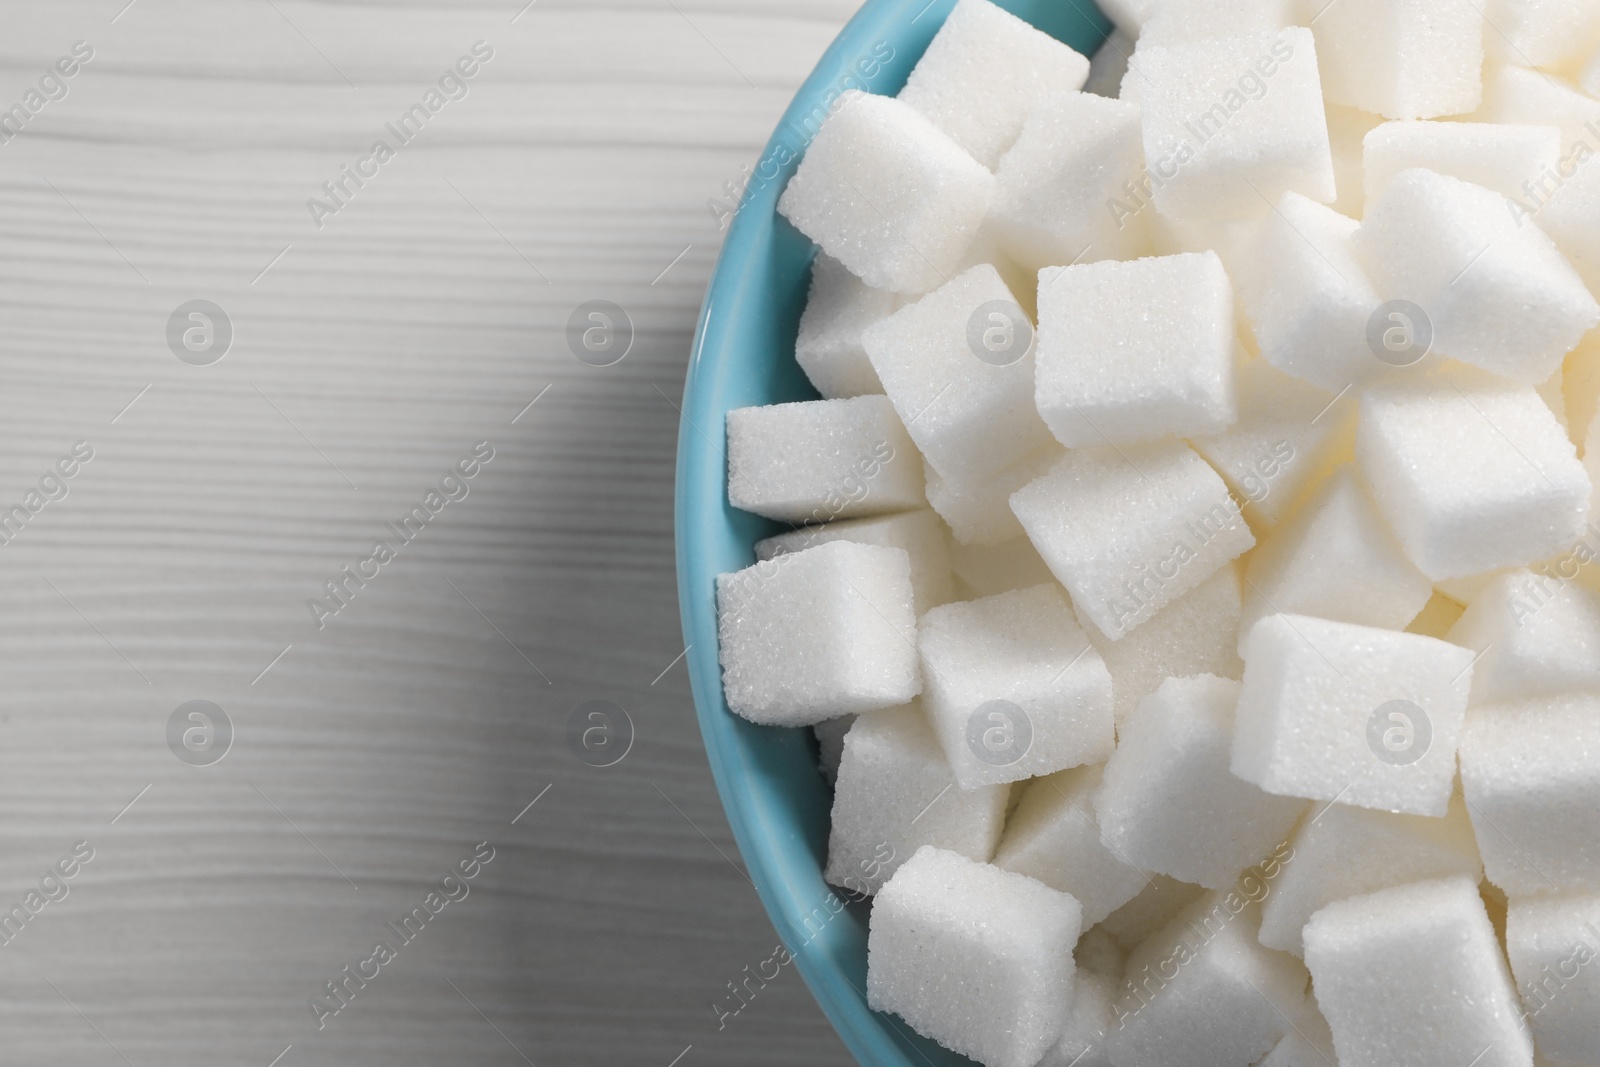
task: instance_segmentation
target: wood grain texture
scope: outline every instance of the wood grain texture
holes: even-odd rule
[[[658,1064],[773,1064],[848,1062],[797,975],[787,971],[719,1029],[711,1006],[777,943],[741,869],[710,781],[681,664],[670,530],[676,411],[693,323],[721,235],[705,203],[754,156],[795,88],[851,10],[850,0],[643,0],[598,4],[304,3],[293,0],[77,0],[9,6],[0,47],[0,108],[19,100],[77,40],[95,55],[0,151],[0,511],[12,507],[80,440],[95,454],[0,550],[0,912],[22,902],[52,862],[83,840],[95,857],[0,949],[0,1064],[327,1064]],[[494,58],[319,229],[306,205],[481,39]],[[480,440],[495,451],[469,486],[320,628],[306,602],[358,561]],[[625,306],[637,330],[627,359],[596,369],[568,352],[564,329],[574,307],[597,297]],[[636,724],[633,750],[614,768],[585,767],[566,745],[568,715],[591,699],[614,700]],[[167,723],[177,705],[198,697],[221,705],[237,730],[228,756],[207,768],[184,765],[167,747]],[[222,306],[236,334],[221,362],[191,367],[167,348],[168,315],[196,297]],[[496,856],[408,945],[388,929],[481,840]],[[386,938],[398,952],[321,1030],[307,1001]]]

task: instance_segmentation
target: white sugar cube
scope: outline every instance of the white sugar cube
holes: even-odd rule
[[[1390,371],[1391,366],[1375,356],[1367,341],[1367,325],[1381,301],[1354,244],[1359,223],[1291,191],[1280,199],[1275,212],[1265,220],[1235,272],[1240,295],[1264,358],[1280,370],[1335,394]]]
[[[917,662],[909,559],[903,550],[839,541],[717,576],[720,655],[727,704],[734,712],[754,722],[769,725],[806,725],[846,714],[904,704],[923,689]]]
[[[1528,385],[1544,381],[1559,369],[1563,358],[1600,319],[1600,309],[1573,268],[1538,227],[1519,225],[1502,196],[1476,185],[1416,167],[1396,175],[1369,208],[1356,238],[1378,292],[1387,300],[1404,300],[1420,307],[1431,324],[1433,344],[1439,352]]]
[[[1509,63],[1522,63],[1540,67],[1558,67],[1600,45],[1600,5],[1593,0],[1491,0],[1484,9],[1491,28],[1485,35],[1485,43],[1491,54]]]
[[[952,571],[969,595],[960,599],[972,599],[1053,582],[1055,578],[1026,537],[1019,536],[996,545],[963,544],[952,538],[949,550]]]
[[[918,704],[862,714],[846,737],[834,794],[825,878],[830,883],[859,894],[874,894],[922,845],[933,845],[984,863],[992,856],[1004,825],[1008,788],[1000,784],[964,791],[955,788],[949,765]]]
[[[1577,694],[1512,703],[1475,706],[1467,717],[1461,740],[1461,780],[1489,880],[1512,896],[1558,892],[1600,890],[1600,829],[1594,816],[1600,805],[1600,701],[1595,694]]]
[[[1600,168],[1574,164],[1570,158],[1562,169],[1572,171],[1571,176],[1560,183],[1547,180],[1540,182],[1531,194],[1520,197],[1512,207],[1521,226],[1536,225],[1550,237],[1576,270],[1592,294],[1600,287]],[[1600,151],[1600,122],[1588,132],[1585,150]]]
[[[1402,629],[1424,608],[1432,594],[1432,583],[1411,563],[1391,533],[1355,472],[1348,467],[1340,469],[1289,523],[1266,538],[1248,562],[1240,629],[1240,646],[1253,623],[1265,616],[1282,612],[1394,630]]]
[[[1284,841],[1307,805],[1302,800],[1269,794],[1229,772],[1234,713],[1240,683],[1203,674],[1193,678],[1170,678],[1143,700],[1120,732],[1118,745],[1108,764],[1094,804],[1109,848],[1128,863],[1217,890],[1231,886],[1242,870],[1269,854]]]
[[[923,115],[902,101],[848,90],[816,134],[779,200],[779,213],[870,286],[907,293],[925,292],[948,278],[977,233],[992,197],[993,176]]]
[[[1328,454],[1340,425],[1333,395],[1286,374],[1264,359],[1254,359],[1241,366],[1235,375],[1239,414],[1235,423],[1220,434],[1192,438],[1190,443],[1221,475],[1243,504],[1243,512],[1256,529],[1276,527],[1289,514]]]
[[[1194,1067],[1198,1065],[1253,1064],[1275,1047],[1304,1001],[1307,972],[1295,958],[1263,947],[1256,939],[1259,895],[1269,888],[1255,881],[1247,888],[1208,893],[1193,903],[1131,954],[1115,1008],[1116,1024],[1109,1041],[1113,1063],[1135,1067]]]
[[[880,395],[804,402],[734,409],[727,414],[729,502],[737,508],[791,523],[824,521],[901,511],[925,505],[922,472],[915,447],[888,400]]]
[[[1073,450],[1044,475],[1019,490],[1011,498],[1012,509],[1052,572],[1071,594],[1078,612],[1111,638],[1118,639],[1254,545],[1254,538],[1221,478],[1193,450],[1180,444]]]
[[[1519,569],[1496,576],[1467,609],[1450,633],[1450,640],[1480,654],[1473,673],[1472,701],[1476,704],[1498,702],[1569,691],[1600,692],[1600,595],[1560,576]]]
[[[922,113],[985,166],[993,169],[1004,151],[1011,146],[1034,104],[1049,93],[1080,90],[1089,75],[1089,59],[987,0],[959,0],[912,71],[898,98]]]
[[[947,479],[982,478],[1026,457],[1050,443],[1049,434],[1033,405],[1034,360],[1031,346],[1032,326],[993,265],[972,267],[946,284],[866,331],[862,343],[902,422],[928,462]]]
[[[810,727],[818,746],[818,768],[830,786],[836,783],[838,770],[842,757],[845,737],[858,716],[852,714],[825,720]]]
[[[1361,398],[1356,456],[1380,510],[1413,563],[1435,581],[1533,563],[1569,548],[1583,532],[1591,494],[1590,482],[1564,430],[1534,390],[1475,374],[1444,372],[1371,387]]]
[[[956,542],[969,545],[994,546],[1023,536],[1023,529],[1010,506],[1010,495],[1047,471],[1060,459],[1064,452],[1053,440],[1043,448],[993,474],[946,479],[924,461],[925,491],[930,505],[948,525]]]
[[[1221,259],[1231,279],[1260,223],[1258,218],[1213,218],[1175,219],[1154,210],[1149,217],[1152,250],[1159,256],[1213,252]]]
[[[1509,125],[1469,122],[1393,121],[1374,128],[1364,139],[1365,202],[1373,203],[1397,175],[1406,170],[1419,167],[1469,182],[1517,199],[1527,195],[1524,186],[1540,179],[1547,171],[1554,174],[1561,155],[1562,135],[1559,127],[1548,125]]]
[[[1479,106],[1482,94],[1484,20],[1481,7],[1449,0],[1312,0],[1311,28],[1314,32],[1324,91],[1329,103],[1355,107],[1393,119],[1419,119],[1470,113]]]
[[[1155,691],[1166,678],[1207,674],[1238,680],[1244,668],[1234,645],[1241,611],[1240,575],[1237,565],[1229,563],[1117,641],[1107,638],[1091,623],[1085,622],[1085,629],[1107,665],[1113,680],[1116,722],[1120,730],[1142,699]]]
[[[796,345],[796,360],[823,398],[834,399],[882,393],[883,389],[861,345],[861,332],[898,309],[902,301],[896,294],[868,287],[833,257],[820,252],[813,263],[808,298],[799,323]]]
[[[1485,75],[1483,105],[1474,117],[1477,121],[1502,124],[1555,125],[1563,130],[1563,154],[1569,156],[1579,142],[1586,141],[1592,151],[1596,142],[1589,125],[1600,120],[1600,103],[1566,79],[1547,71],[1530,69],[1519,65],[1491,65]]]
[[[1081,963],[1075,977],[1074,988],[1063,1031],[1056,1043],[1038,1063],[1036,1067],[1113,1067],[1109,1058],[1108,1037],[1113,1025],[1114,980],[1098,973],[1085,973]]]
[[[1138,39],[1141,46],[1186,44],[1198,40],[1235,37],[1250,34],[1276,33],[1292,23],[1289,0],[1160,0],[1143,26]]]
[[[873,903],[868,934],[867,997],[871,1009],[898,1013],[915,1031],[990,1067],[1033,1067],[1060,1036],[1074,983],[1073,947],[1082,927],[1078,901],[1032,879],[924,845],[885,885]]]
[[[1207,253],[1048,268],[1039,272],[1039,330],[1036,381],[1037,409],[1058,440],[1069,448],[1154,441],[1170,435],[1193,436],[1219,433],[1237,418],[1233,370],[1235,347],[1232,288],[1218,255]]]
[[[961,788],[1013,781],[1106,759],[1114,746],[1112,689],[1109,671],[1078,625],[1062,592],[1052,584],[939,607],[923,616],[918,625],[918,645],[926,686],[923,703]]]
[[[1145,156],[1155,181],[1154,198],[1159,211],[1176,219],[1258,214],[1291,189],[1326,204],[1336,193],[1328,133],[1318,72],[1318,56],[1310,30],[1298,28],[1166,46],[1141,46],[1131,60],[1128,81],[1136,81],[1143,118]]]
[[[1533,1067],[1533,1053],[1505,960],[1474,882],[1459,877],[1413,883],[1334,903],[1316,913],[1305,929],[1306,958],[1321,1009],[1331,1027],[1340,1067],[1393,1067],[1397,1064],[1476,1064],[1480,1067]]]
[[[1122,858],[1103,839],[1092,801],[1103,777],[1101,765],[1078,767],[1033,780],[1023,787],[1022,799],[1008,823],[994,859],[994,865],[1029,876],[1077,898],[1082,906],[1085,925],[1098,923],[1139,893],[1147,884],[1145,873]]]
[[[1169,923],[1184,909],[1206,893],[1205,888],[1153,872],[1144,888],[1131,900],[1109,916],[1098,926],[1114,937],[1120,947],[1131,951]]]
[[[1238,706],[1231,766],[1233,773],[1271,793],[1430,816],[1444,816],[1453,786],[1457,740],[1470,686],[1472,652],[1434,638],[1302,616],[1275,614],[1256,623],[1246,639],[1244,680]]]
[[[1444,818],[1374,811],[1342,804],[1319,805],[1297,831],[1292,843],[1293,854],[1262,906],[1261,943],[1300,956],[1305,952],[1301,932],[1314,913],[1332,902],[1415,881],[1461,875],[1476,881],[1482,876],[1482,865],[1464,803],[1455,795]]]
[[[1510,902],[1506,923],[1506,946],[1539,1054],[1550,1064],[1571,1067],[1593,1063],[1600,1048],[1600,959],[1600,895],[1590,894],[1517,899]]]
[[[835,522],[793,531],[757,542],[755,546],[756,559],[763,561],[837,540],[899,548],[906,551],[910,560],[912,587],[917,615],[954,598],[952,572],[944,525],[933,511],[925,508],[893,515]]]
[[[1016,141],[998,163],[992,220],[1011,259],[1030,269],[1069,263],[1131,258],[1143,252],[1148,240],[1143,212],[1128,204],[1130,188],[1137,192],[1144,168],[1139,109],[1133,104],[1081,92],[1053,94],[1041,100],[1028,117]]]

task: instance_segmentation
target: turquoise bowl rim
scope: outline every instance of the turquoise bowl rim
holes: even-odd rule
[[[715,783],[749,875],[787,954],[854,1057],[869,1067],[943,1067],[971,1062],[911,1032],[902,1020],[868,1009],[865,996],[867,903],[845,899],[822,880],[832,795],[817,769],[816,749],[808,730],[756,726],[732,714],[724,703],[717,649],[714,577],[753,564],[753,543],[780,527],[727,505],[724,415],[733,408],[817,398],[792,356],[815,247],[776,213],[777,198],[833,97],[846,89],[895,94],[954,4],[954,0],[867,0],[823,55],[790,105],[752,172],[719,256],[696,328],[681,408],[675,490],[675,540],[680,607],[696,713]],[[1109,33],[1109,22],[1088,0],[999,0],[1002,6],[1088,55]],[[736,1025],[741,999],[727,988],[707,991],[720,1029]],[[770,965],[786,965],[780,953]]]

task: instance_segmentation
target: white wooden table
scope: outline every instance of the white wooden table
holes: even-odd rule
[[[683,669],[672,563],[672,471],[679,396],[693,323],[721,234],[706,204],[756,153],[794,89],[850,12],[852,0],[543,0],[470,5],[230,0],[39,0],[5,5],[0,106],[25,105],[0,150],[0,514],[20,503],[0,556],[0,910],[22,909],[0,936],[0,1064],[109,1065],[816,1064],[848,1061],[797,975],[788,970],[719,1031],[711,1005],[776,943],[737,860],[703,757]],[[564,340],[569,312],[592,298],[623,305],[638,331],[626,359],[603,369],[578,361]],[[581,763],[565,741],[572,709],[598,698],[626,708],[637,736],[623,762],[600,770]],[[189,700],[213,701],[234,729],[227,756],[206,766],[219,750],[168,745],[168,720]],[[408,543],[386,525],[422,505],[449,469],[484,440],[494,454]],[[168,317],[193,299],[219,307],[234,336],[218,361],[217,334],[170,346]],[[482,841],[495,855],[432,913],[429,891]],[[346,566],[369,575],[336,612],[307,607]],[[443,91],[433,112],[426,94],[480,40],[493,54]],[[406,144],[386,129],[417,103],[427,122]],[[79,842],[94,855],[68,878],[44,875]],[[81,40],[94,55],[60,80],[50,72]],[[409,943],[390,926],[418,907],[429,920]],[[334,212],[307,207],[335,179],[346,187]],[[370,980],[348,979],[345,1004],[326,989],[347,965]],[[46,476],[81,441],[94,458]]]

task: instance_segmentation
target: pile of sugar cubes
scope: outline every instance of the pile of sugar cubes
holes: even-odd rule
[[[1595,1067],[1600,1064],[1600,540],[1593,488],[1600,461],[1600,0],[1102,0],[1118,29],[1092,62],[986,0],[960,0],[897,96],[838,93],[779,202],[780,215],[819,247],[794,354],[823,400],[733,410],[726,424],[730,502],[786,530],[755,545],[757,564],[717,580],[720,648],[728,707],[758,725],[812,728],[834,794],[826,880],[870,904],[867,1001],[911,1029],[988,1067]]]

